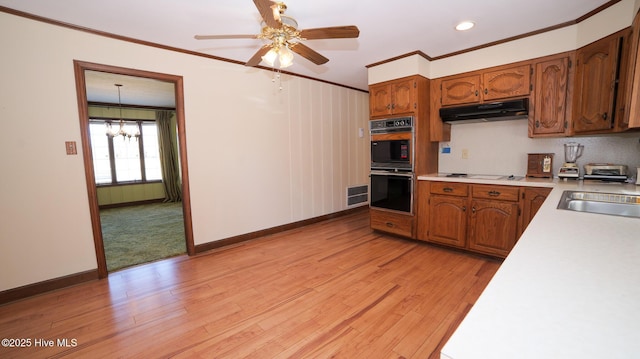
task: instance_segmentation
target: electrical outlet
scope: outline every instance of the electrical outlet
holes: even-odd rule
[[[461,156],[462,159],[468,159],[469,154],[468,149],[462,149]]]

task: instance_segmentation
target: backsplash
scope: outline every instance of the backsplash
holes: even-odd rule
[[[529,138],[527,134],[527,120],[508,121],[453,125],[451,131],[451,142],[440,142],[440,149],[444,147],[450,147],[450,153],[444,153],[440,150],[439,159],[439,172],[446,173],[458,172],[462,173],[516,175],[525,175],[527,170],[527,153],[554,153],[553,164],[553,170],[554,176],[564,161],[564,144],[570,142],[576,142],[584,145],[583,155],[577,161],[582,173],[584,164],[591,163],[607,163],[624,164],[629,166],[629,177],[636,174],[635,168],[640,166],[640,132],[597,136],[585,136],[565,138]],[[467,156],[466,160],[462,158],[465,149]]]

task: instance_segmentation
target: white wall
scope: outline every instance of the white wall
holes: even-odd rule
[[[451,142],[440,142],[440,148],[448,147],[452,150],[449,154],[439,153],[439,171],[446,173],[462,173],[516,175],[525,176],[527,169],[527,153],[554,153],[553,164],[555,175],[564,160],[564,144],[570,142],[576,142],[584,145],[583,155],[577,161],[581,168],[586,163],[607,163],[626,164],[630,169],[631,174],[635,176],[635,168],[640,166],[640,133],[631,133],[600,136],[584,136],[565,138],[528,138],[527,131],[527,120],[518,120],[486,123],[456,124],[451,127]],[[462,159],[462,149],[467,149],[468,159]]]
[[[306,79],[284,76],[282,92],[272,81],[272,72],[115,40],[0,13],[0,44],[2,63],[0,71],[0,121],[5,136],[0,142],[2,177],[0,189],[0,291],[97,268],[92,235],[82,155],[66,156],[64,141],[81,141],[73,65],[73,59],[184,76],[184,85],[187,147],[195,244],[200,244],[346,209],[345,187],[367,183],[368,157],[368,139],[358,137],[358,128],[366,128],[368,116],[368,94]]]

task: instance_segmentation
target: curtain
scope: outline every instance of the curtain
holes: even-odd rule
[[[161,110],[156,112],[156,121],[158,133],[159,148],[162,171],[163,182],[166,195],[164,202],[181,202],[182,190],[178,160],[176,136],[172,130],[172,123],[171,119],[173,115],[172,111]]]

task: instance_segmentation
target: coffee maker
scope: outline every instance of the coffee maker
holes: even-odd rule
[[[579,167],[576,163],[577,159],[581,156],[584,146],[578,143],[574,142],[565,143],[564,146],[565,161],[559,170],[558,175],[559,178],[565,178],[563,179],[572,178],[577,179],[580,175]]]

